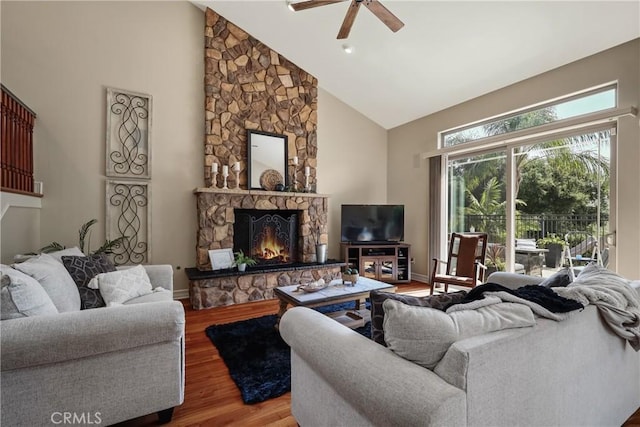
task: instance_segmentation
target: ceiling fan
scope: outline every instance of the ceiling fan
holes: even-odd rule
[[[347,38],[349,34],[361,4],[363,4],[390,29],[394,32],[398,32],[405,24],[394,15],[384,6],[377,0],[352,0],[336,39],[343,39]],[[290,3],[290,7],[295,11],[298,11],[345,1],[347,0],[308,0],[296,3]]]

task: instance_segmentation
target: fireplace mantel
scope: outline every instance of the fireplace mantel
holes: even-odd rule
[[[271,196],[288,197],[319,198],[328,198],[328,195],[313,193],[290,192],[274,191],[270,191],[254,189],[249,190],[243,189],[227,189],[208,187],[194,188],[194,194],[205,193],[212,193],[229,194],[247,196],[245,195]]]

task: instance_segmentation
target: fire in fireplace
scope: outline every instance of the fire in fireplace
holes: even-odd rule
[[[256,259],[257,263],[262,265],[281,264],[288,264],[296,262],[298,257],[298,233],[299,211],[280,210],[276,211],[271,210],[235,209],[234,238],[234,247],[236,251],[241,250]]]

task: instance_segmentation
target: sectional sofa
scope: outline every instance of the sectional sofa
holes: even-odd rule
[[[351,330],[313,310],[297,307],[286,312],[280,323],[281,335],[291,347],[292,371],[292,412],[300,426],[512,426],[521,425],[544,426],[577,425],[620,426],[640,405],[640,375],[638,354],[629,343],[613,332],[596,306],[591,304],[559,321],[538,316],[521,319],[518,326],[464,337],[443,350],[443,355],[431,368],[427,368]],[[504,274],[490,277],[488,281],[501,282],[511,288],[540,282],[542,278]],[[437,341],[442,329],[432,323],[419,328],[433,328],[427,334]],[[403,307],[406,313],[418,313],[423,307]],[[398,308],[395,302],[385,302],[385,310]],[[484,327],[477,324],[463,326],[468,329]],[[439,319],[450,314],[439,312],[435,318]],[[504,321],[493,317],[492,322]]]

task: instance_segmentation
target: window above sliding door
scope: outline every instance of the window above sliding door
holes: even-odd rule
[[[617,90],[615,85],[607,85],[540,104],[496,117],[487,119],[440,133],[439,147],[450,147],[473,142],[486,138],[501,135],[506,135],[513,132],[530,128],[533,133],[536,127],[616,108],[617,104]]]

